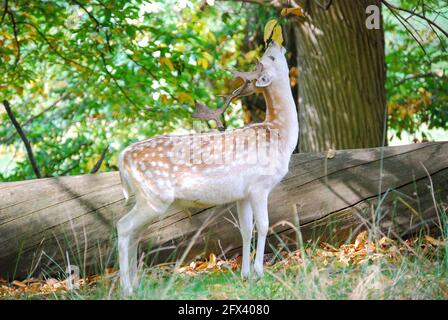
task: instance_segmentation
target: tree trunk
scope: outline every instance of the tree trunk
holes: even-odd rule
[[[446,212],[435,210],[434,200],[441,204],[446,203],[448,198],[448,142],[384,148],[338,151],[333,158],[323,153],[295,154],[292,158],[289,173],[271,194],[269,200],[270,232],[268,249],[274,248],[280,243],[295,246],[300,234],[304,240],[316,238],[332,242],[343,241],[361,228],[368,228],[390,236],[406,236],[423,228],[428,231],[437,230],[440,221],[446,221]],[[107,266],[116,264],[115,222],[132,207],[132,202],[126,207],[124,202],[119,175],[115,172],[101,174],[0,183],[0,277],[23,278],[30,274],[51,273],[64,270],[68,264],[76,265],[86,272],[101,272]],[[201,210],[195,210],[190,214],[174,208],[162,219],[148,226],[142,238],[141,247],[148,257],[150,263],[192,258],[196,255],[211,252],[228,256],[240,253],[241,241],[234,204]],[[379,194],[382,208],[376,208]],[[432,176],[430,181],[426,171]],[[294,232],[297,227],[301,233]]]
[[[366,7],[372,4],[382,7],[380,0],[334,0],[327,10],[319,7],[315,1],[299,1],[304,7],[309,16],[304,19],[299,19],[296,24],[295,42],[297,47],[297,61],[299,68],[299,99],[298,103],[300,130],[299,145],[302,152],[322,151],[330,148],[335,149],[378,147],[382,145],[386,101],[385,84],[385,72],[384,33],[383,28],[369,30],[366,26]]]

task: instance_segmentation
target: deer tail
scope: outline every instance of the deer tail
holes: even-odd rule
[[[131,193],[133,192],[133,189],[130,183],[130,180],[126,170],[123,165],[124,155],[126,150],[125,150],[120,153],[120,154],[118,158],[118,164],[123,191],[123,192],[125,199],[125,204],[127,204]]]

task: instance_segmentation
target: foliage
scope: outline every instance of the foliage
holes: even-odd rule
[[[400,137],[402,132],[406,131],[414,135],[421,127],[425,123],[429,129],[436,128],[448,129],[448,38],[435,27],[418,17],[412,17],[409,13],[401,11],[391,11],[385,8],[385,24],[387,79],[386,83],[388,94],[389,127]],[[400,0],[392,2],[400,7],[423,15],[444,29],[448,31],[448,8],[443,0],[419,1]],[[428,138],[423,131],[422,137],[415,137],[419,140],[424,140]]]
[[[299,9],[286,8],[279,12],[272,8],[239,2],[193,0],[169,1],[56,0],[10,1],[0,11],[0,100],[7,99],[31,142],[39,168],[44,176],[72,175],[90,172],[106,146],[110,145],[101,170],[115,170],[118,151],[134,141],[169,132],[182,133],[194,130],[191,116],[194,100],[199,100],[212,107],[220,107],[224,101],[219,96],[230,91],[229,70],[242,67],[249,68],[261,52],[264,26],[270,19],[277,19],[282,26],[304,13]],[[424,20],[415,17],[405,20],[410,14],[400,11],[392,11],[384,7],[385,25],[389,128],[399,136],[405,131],[414,134],[425,124],[430,128],[447,128],[448,119],[447,40],[443,34],[434,32]],[[23,144],[2,107],[0,107],[0,182],[34,178],[31,166],[26,156]],[[447,30],[447,7],[442,0],[388,0],[392,4],[423,14]],[[241,108],[230,108],[225,120],[230,128],[241,125]]]
[[[201,1],[187,2],[170,1],[150,2],[140,0],[128,1],[99,1],[73,0],[69,1],[9,1],[6,14],[0,30],[0,78],[1,100],[6,99],[10,101],[17,118],[23,124],[34,151],[43,175],[58,175],[88,173],[98,159],[101,152],[108,144],[112,147],[106,156],[106,170],[116,168],[116,153],[130,142],[184,127],[191,130],[190,115],[195,98],[213,106],[223,102],[217,95],[227,93],[226,80],[229,74],[226,70],[235,67],[239,54],[237,49],[243,38],[244,19],[230,13],[236,8],[234,4],[206,5]],[[1,113],[0,144],[2,153],[13,152],[13,166],[0,175],[0,180],[15,180],[32,178],[33,174],[24,153],[21,142],[5,113]]]

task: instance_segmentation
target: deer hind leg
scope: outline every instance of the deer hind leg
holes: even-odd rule
[[[250,199],[255,221],[258,236],[257,240],[257,244],[255,260],[254,265],[254,270],[259,276],[263,275],[263,262],[265,246],[266,238],[269,226],[268,207],[268,192],[263,191],[252,194]]]
[[[249,199],[245,199],[237,202],[237,208],[239,221],[239,225],[243,244],[241,276],[244,277],[248,277],[250,273],[250,249],[253,227],[253,215],[251,205]]]
[[[162,216],[169,207],[170,203],[163,203],[159,201],[150,201],[137,195],[137,200],[135,205],[130,212],[120,219],[117,224],[120,277],[120,282],[122,293],[126,296],[130,296],[137,285],[137,253],[139,237],[144,228],[157,218]],[[156,202],[157,206],[153,205]]]

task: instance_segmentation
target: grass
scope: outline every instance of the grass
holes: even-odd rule
[[[139,286],[132,299],[448,299],[448,262],[446,241],[423,236],[412,241],[402,242],[384,238],[380,241],[370,241],[366,232],[359,234],[354,243],[342,245],[336,248],[326,244],[307,243],[294,252],[279,251],[275,257],[269,254],[264,276],[260,278],[254,277],[244,280],[240,277],[238,259],[233,259],[226,261],[211,257],[176,270],[171,266],[157,266],[145,269]],[[30,290],[3,285],[3,299],[119,299],[118,277],[115,272],[106,276],[97,276],[82,280],[83,285],[79,289],[68,291],[62,286],[46,294],[42,289]]]

